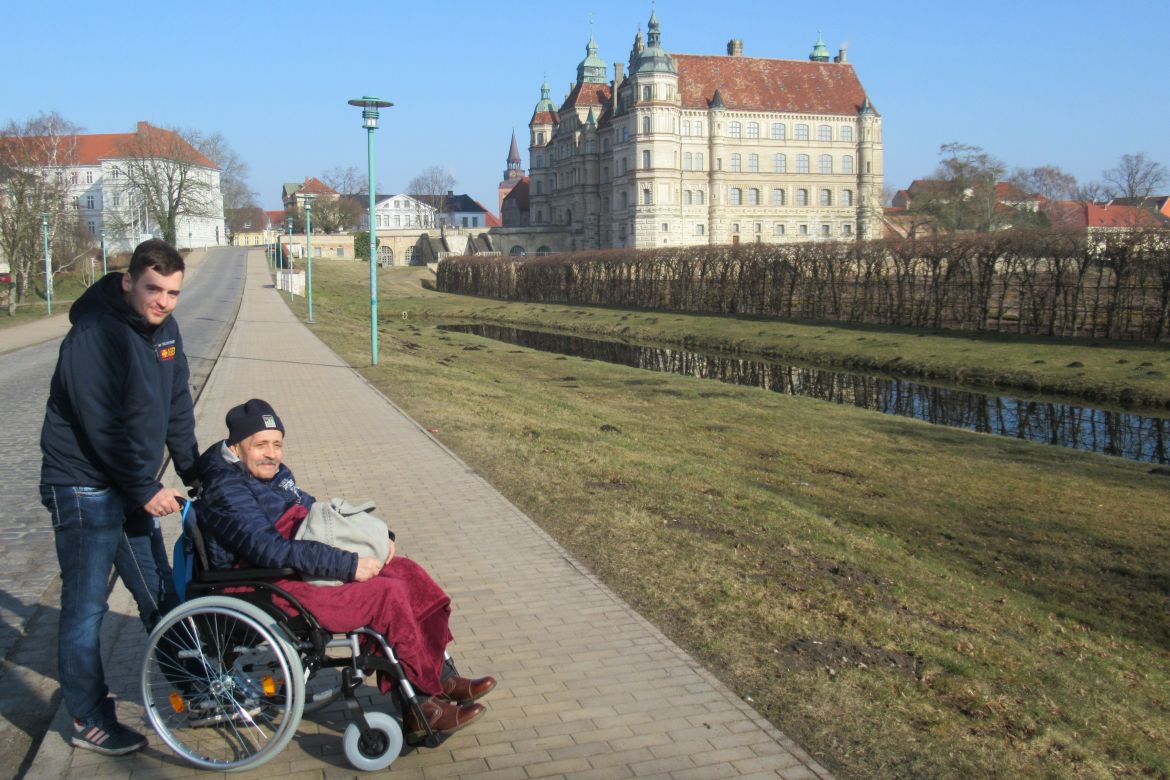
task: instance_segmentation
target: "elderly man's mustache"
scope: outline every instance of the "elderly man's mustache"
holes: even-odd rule
[[[278,461],[274,459],[270,458],[262,458],[256,465],[267,466],[269,465],[274,466],[278,466],[280,465]]]

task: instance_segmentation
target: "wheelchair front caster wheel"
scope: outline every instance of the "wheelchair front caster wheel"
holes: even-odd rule
[[[366,719],[370,726],[370,731],[363,733],[358,724],[352,722],[347,726],[344,736],[344,750],[347,759],[353,767],[365,771],[376,771],[386,769],[399,755],[403,746],[403,734],[399,723],[392,717],[384,713],[373,712],[365,715]]]

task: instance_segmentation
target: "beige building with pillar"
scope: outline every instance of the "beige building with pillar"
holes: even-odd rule
[[[612,81],[591,37],[572,88],[559,107],[550,100],[547,82],[530,121],[529,221],[527,228],[491,231],[504,254],[601,248],[853,239],[881,236],[883,157],[881,121],[843,50],[833,58],[819,38],[807,61],[744,57],[742,41],[730,41],[726,56],[672,54],[663,48],[659,22],[652,12],[645,46],[639,31],[630,54],[628,77],[622,64],[615,64]]]

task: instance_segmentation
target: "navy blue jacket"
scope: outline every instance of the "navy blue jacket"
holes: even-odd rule
[[[63,341],[51,385],[41,436],[42,484],[116,488],[128,509],[141,508],[164,486],[157,479],[166,445],[179,476],[189,485],[194,478],[198,454],[188,368],[178,324],[171,316],[155,328],[129,306],[122,291],[122,272],[110,272],[79,297],[70,310],[71,329]]]
[[[298,503],[308,509],[316,500],[296,485],[292,472],[282,464],[273,478],[267,481],[256,478],[239,462],[231,462],[223,457],[224,441],[209,448],[199,459],[198,472],[202,482],[201,500],[196,505],[197,516],[204,535],[210,566],[214,569],[230,568],[241,560],[262,568],[291,568],[308,578],[354,581],[359,555],[320,542],[287,540],[275,529],[275,522],[289,509]]]

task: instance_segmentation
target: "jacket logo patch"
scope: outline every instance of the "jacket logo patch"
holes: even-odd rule
[[[161,361],[169,361],[175,358],[177,347],[172,345],[172,346],[159,347],[158,352]]]

